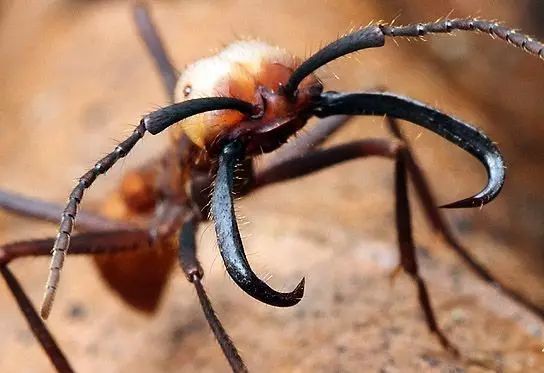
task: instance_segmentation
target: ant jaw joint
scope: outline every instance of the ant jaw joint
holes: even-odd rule
[[[262,105],[257,104],[253,106],[252,114],[249,116],[251,120],[259,119],[263,117],[265,113],[265,109],[264,100]]]
[[[198,267],[199,268],[195,267],[187,271],[187,276],[186,274],[187,280],[191,283],[199,282],[202,280],[203,276],[203,272],[202,268]]]
[[[298,87],[296,87],[292,89],[286,85],[280,82],[278,85],[278,89],[277,91],[278,95],[282,96],[286,98],[291,101],[295,100],[299,92]]]

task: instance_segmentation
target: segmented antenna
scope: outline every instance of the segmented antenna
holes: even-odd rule
[[[294,70],[286,84],[281,89],[282,93],[287,96],[292,96],[303,79],[320,67],[347,54],[364,49],[369,48],[382,47],[385,43],[383,32],[378,26],[373,25],[358,30],[342,37],[322,48],[306,60]]]
[[[81,177],[77,185],[73,188],[61,218],[59,229],[52,251],[52,256],[47,284],[41,308],[41,317],[47,319],[51,310],[66,253],[70,245],[70,237],[72,233],[78,208],[85,190],[90,187],[99,175],[105,173],[120,159],[126,156],[147,131],[154,135],[159,133],[170,126],[190,116],[209,111],[224,109],[237,110],[249,116],[254,115],[259,109],[250,103],[230,97],[209,97],[190,100],[164,107],[143,117],[133,133],[124,141],[117,145],[115,149],[95,164],[95,166]]]
[[[120,159],[126,156],[134,146],[144,135],[146,131],[146,126],[143,118],[140,123],[129,137],[115,147],[114,151],[110,153],[94,164],[94,167],[81,176],[78,183],[73,189],[69,197],[68,202],[62,214],[59,229],[52,251],[52,258],[50,264],[50,269],[45,292],[41,307],[41,315],[43,319],[48,319],[55,296],[60,277],[60,272],[63,266],[64,259],[70,243],[70,239],[74,226],[78,208],[84,194],[85,189],[89,188],[100,174],[104,174]]]
[[[291,97],[296,93],[296,89],[303,79],[317,69],[338,58],[348,54],[368,48],[382,47],[384,43],[384,37],[422,37],[428,34],[437,33],[450,33],[456,30],[469,31],[477,31],[486,33],[493,37],[497,37],[544,60],[544,47],[543,43],[517,31],[503,26],[496,22],[471,18],[446,20],[427,23],[420,23],[403,26],[395,26],[383,24],[368,26],[340,38],[321,49],[301,64],[293,73],[285,85],[280,90],[285,95]]]
[[[379,25],[384,35],[392,37],[420,37],[434,33],[450,33],[457,30],[466,31],[477,31],[489,34],[490,36],[499,38],[531,54],[544,59],[544,45],[543,43],[513,29],[501,25],[497,22],[473,18],[465,18],[463,19],[447,19],[426,23],[421,23],[403,26]]]

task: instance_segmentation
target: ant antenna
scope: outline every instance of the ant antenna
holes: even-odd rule
[[[70,244],[70,239],[75,223],[78,208],[82,200],[85,190],[91,186],[98,176],[107,172],[119,159],[124,158],[144,135],[147,130],[153,135],[157,134],[172,125],[188,117],[205,112],[216,110],[227,109],[237,110],[247,115],[253,115],[257,111],[253,104],[241,100],[225,97],[209,97],[190,100],[168,106],[153,112],[141,119],[140,123],[128,138],[116,146],[114,150],[96,163],[93,168],[80,177],[78,184],[73,189],[69,197],[68,202],[62,214],[58,232],[52,251],[52,257],[50,265],[50,269],[45,292],[41,307],[41,315],[43,319],[47,319],[51,311],[60,277],[60,272],[63,266],[65,256]]]
[[[355,32],[349,34],[331,43],[317,52],[305,61],[294,71],[286,84],[282,89],[285,96],[293,96],[298,86],[304,78],[320,67],[344,55],[364,49],[383,46],[385,42],[385,36],[392,37],[421,37],[429,34],[440,33],[450,33],[454,31],[472,31],[483,32],[507,42],[539,58],[544,59],[544,44],[526,35],[492,21],[469,18],[464,19],[440,20],[435,22],[414,24],[403,26],[393,26],[382,24],[365,27]]]

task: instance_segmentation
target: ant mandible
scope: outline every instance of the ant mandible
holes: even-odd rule
[[[154,309],[177,250],[181,268],[189,281],[194,285],[205,316],[233,371],[247,371],[245,364],[217,317],[202,284],[203,272],[196,255],[195,234],[198,224],[210,218],[214,221],[218,244],[228,273],[240,288],[259,301],[277,307],[295,306],[304,294],[304,279],[290,292],[282,293],[271,288],[253,272],[247,260],[237,224],[232,194],[245,195],[263,186],[299,177],[348,160],[374,156],[384,157],[395,161],[396,225],[400,255],[400,267],[417,283],[419,300],[429,330],[436,335],[442,346],[457,356],[458,350],[447,338],[436,321],[425,283],[419,273],[412,233],[410,206],[407,194],[407,177],[411,177],[425,214],[434,229],[441,233],[447,243],[481,279],[493,285],[544,320],[543,310],[491,275],[455,238],[441,216],[432,193],[396,121],[400,119],[422,126],[463,149],[481,162],[487,170],[488,181],[483,190],[471,197],[442,206],[446,208],[480,207],[494,199],[500,192],[505,176],[504,161],[496,145],[483,133],[462,121],[414,100],[382,91],[354,93],[326,92],[314,71],[335,59],[354,52],[384,46],[386,38],[418,38],[429,34],[459,31],[479,31],[501,39],[540,58],[544,58],[544,44],[495,22],[471,18],[445,20],[404,26],[382,24],[367,26],[338,39],[303,61],[281,49],[258,41],[240,41],[232,44],[216,55],[196,62],[178,76],[144,5],[136,5],[134,15],[139,32],[156,64],[172,104],[144,116],[132,134],[79,179],[64,209],[56,239],[33,240],[0,246],[0,271],[37,339],[58,371],[73,371],[71,366],[7,265],[15,258],[53,254],[41,314],[43,320],[49,316],[66,254],[102,254],[94,257],[102,276],[125,301],[140,309]],[[107,172],[119,159],[124,158],[147,132],[155,135],[170,127],[173,141],[167,153],[160,161],[130,174],[141,182],[138,189],[124,190],[124,206],[134,214],[154,211],[154,217],[146,228],[77,211],[84,194],[98,176]],[[361,140],[324,149],[318,147],[354,115],[384,116],[395,140]],[[55,220],[61,210],[58,206],[0,191],[0,207],[15,213],[50,221]],[[107,256],[130,251],[133,255],[132,273],[136,282],[142,268],[153,266],[163,270],[159,279],[143,279],[154,286],[149,293],[142,294],[137,287],[127,288],[127,278],[118,278],[115,261],[124,258]],[[300,137],[296,145],[286,142],[314,116],[324,118]],[[255,156],[277,150],[277,157],[264,168],[253,168]],[[89,231],[72,236],[77,215],[78,229]],[[238,166],[241,181],[234,183],[234,172]]]

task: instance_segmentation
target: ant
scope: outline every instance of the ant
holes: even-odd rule
[[[357,51],[384,46],[387,38],[416,38],[435,33],[451,33],[455,31],[477,31],[491,35],[540,58],[544,58],[544,44],[497,23],[474,18],[442,20],[405,26],[381,24],[366,26],[338,39],[303,61],[282,49],[257,41],[237,41],[216,55],[196,62],[179,75],[171,62],[145,6],[139,4],[133,9],[138,30],[160,73],[171,104],[145,115],[131,135],[81,177],[70,195],[65,208],[0,190],[0,207],[16,214],[53,222],[62,215],[57,238],[12,243],[0,246],[0,271],[33,332],[56,369],[63,372],[74,370],[43,322],[50,315],[66,253],[92,255],[104,279],[128,303],[142,310],[153,310],[176,256],[187,279],[195,287],[203,312],[232,370],[240,373],[247,369],[234,344],[220,323],[202,283],[204,273],[197,258],[195,233],[199,223],[213,220],[220,251],[228,273],[237,285],[250,296],[266,304],[278,307],[291,307],[301,301],[304,291],[304,277],[290,293],[274,290],[255,274],[246,257],[235,214],[233,194],[246,195],[264,186],[303,176],[348,160],[372,156],[385,157],[395,162],[396,225],[400,255],[399,268],[409,274],[417,285],[419,302],[428,328],[438,339],[441,345],[455,355],[460,354],[437,323],[425,282],[420,275],[412,234],[410,205],[407,192],[408,177],[412,178],[417,196],[431,225],[477,276],[496,287],[544,320],[544,310],[498,280],[472,257],[453,235],[440,214],[432,192],[397,122],[402,119],[430,130],[471,154],[485,166],[488,177],[487,185],[476,195],[440,207],[447,208],[481,207],[499,195],[505,176],[505,165],[499,149],[485,134],[464,122],[417,101],[383,91],[342,93],[325,90],[315,71],[333,60]],[[163,157],[126,175],[121,187],[124,206],[131,215],[155,214],[145,227],[77,210],[85,192],[99,176],[105,173],[119,160],[125,157],[146,133],[158,134],[170,127],[173,142]],[[13,259],[49,255],[52,248],[52,260],[40,317],[8,265]],[[394,139],[367,139],[322,149],[321,144],[355,115],[384,116]],[[296,145],[287,142],[314,116],[323,119],[300,137]],[[254,169],[254,157],[275,151],[277,156],[262,169]],[[132,263],[119,274],[128,253]],[[80,233],[74,235],[76,217]]]

